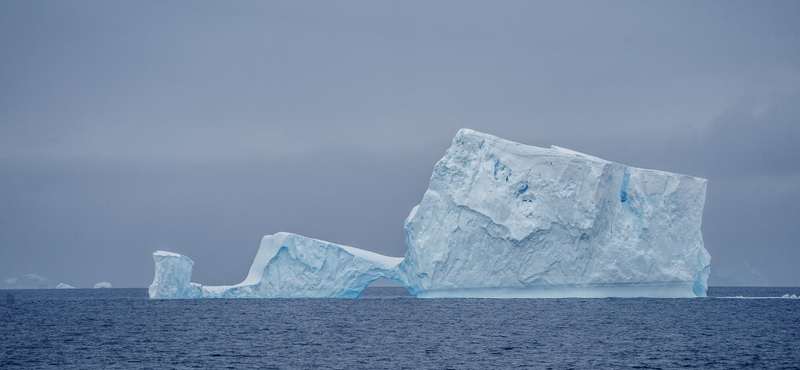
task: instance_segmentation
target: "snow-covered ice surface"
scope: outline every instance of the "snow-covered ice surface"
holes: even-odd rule
[[[247,298],[292,297],[323,297],[356,298],[370,282],[382,278],[399,280],[395,271],[402,258],[389,257],[356,248],[340,245],[289,233],[278,233],[263,238],[253,263],[245,280],[239,284],[230,286],[203,286],[189,282],[193,263],[185,256],[161,251],[154,253],[156,276],[149,290],[151,298]]]
[[[404,259],[388,257],[363,250],[287,233],[265,236],[245,281],[233,286],[206,287],[190,283],[192,263],[187,257],[167,252],[155,252],[156,274],[149,293],[152,298],[344,297],[357,297],[370,282],[383,277],[402,283],[417,297],[693,297],[706,295],[710,258],[704,247],[700,230],[707,180],[678,174],[630,167],[558,147],[542,148],[527,146],[463,128],[436,166],[421,204],[414,208],[404,224],[408,250]]]

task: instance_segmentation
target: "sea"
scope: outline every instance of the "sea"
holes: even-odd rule
[[[149,300],[146,289],[22,290],[0,291],[0,369],[741,369],[800,369],[800,299],[780,298],[786,295],[800,295],[800,288],[709,288],[709,299],[412,299],[403,287],[370,287],[357,299]]]

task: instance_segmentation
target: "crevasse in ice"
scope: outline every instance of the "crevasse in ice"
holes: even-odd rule
[[[156,276],[149,290],[152,298],[324,297],[357,297],[370,282],[383,277],[402,283],[417,297],[683,297],[706,296],[710,257],[704,247],[700,228],[707,180],[678,174],[630,167],[558,147],[542,148],[528,146],[470,130],[460,130],[442,159],[436,164],[427,192],[405,221],[407,252],[403,260],[288,233],[265,236],[244,282],[233,286],[205,287],[190,283],[192,263],[187,257],[166,252],[155,252]]]

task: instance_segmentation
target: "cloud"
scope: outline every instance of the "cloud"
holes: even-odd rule
[[[711,125],[708,131],[696,139],[701,143],[695,146],[699,151],[697,157],[707,172],[731,176],[784,175],[800,175],[800,148],[797,144],[800,140],[800,91],[792,94],[773,95],[767,98],[757,98],[743,99],[738,102]]]
[[[424,192],[431,170],[459,128],[467,127],[531,145],[558,145],[630,165],[684,173],[710,179],[704,230],[715,264],[746,260],[776,283],[800,283],[791,273],[800,259],[792,242],[800,238],[787,224],[797,221],[799,79],[798,2],[743,3],[733,7],[709,3],[506,3],[458,2],[346,3],[135,4],[121,3],[100,7],[77,3],[0,2],[0,153],[0,270],[16,275],[35,270],[84,286],[109,278],[120,286],[144,286],[152,276],[150,253],[154,248],[173,248],[194,258],[201,283],[222,284],[240,281],[262,234],[285,230],[394,255],[403,254],[402,221]]]

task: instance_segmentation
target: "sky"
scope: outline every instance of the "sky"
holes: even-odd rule
[[[0,2],[0,280],[31,273],[83,288],[105,280],[117,287],[146,287],[153,279],[152,251],[163,249],[187,255],[195,261],[193,281],[207,285],[234,284],[244,279],[263,235],[286,231],[400,257],[406,252],[402,221],[421,199],[436,161],[441,158],[459,128],[469,128],[535,146],[557,145],[629,165],[681,173],[709,179],[702,230],[712,261],[711,284],[762,284],[800,287],[800,2],[794,1],[566,1],[562,2],[384,1],[307,2],[281,1],[4,1]]]

